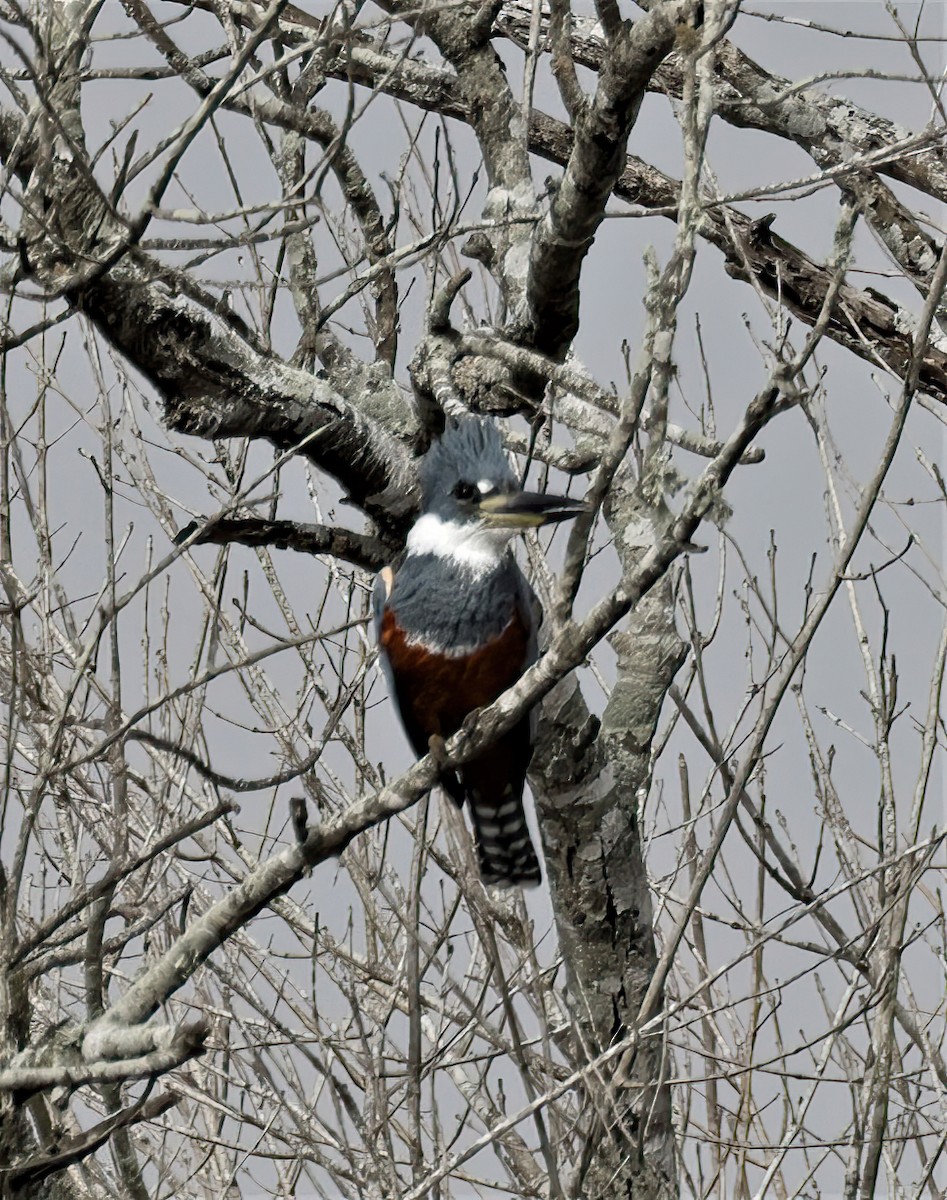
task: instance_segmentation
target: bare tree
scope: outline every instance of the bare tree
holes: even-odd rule
[[[740,0],[596,0],[594,13],[539,2],[295,5],[283,0],[5,0],[0,6],[3,312],[0,393],[3,783],[0,894],[0,1185],[5,1196],[623,1197],[943,1196],[947,1117],[940,785],[947,587],[938,547],[947,491],[937,459],[947,398],[943,225],[924,206],[947,198],[939,31],[922,9],[857,7],[860,28],[834,28],[823,12],[741,10]],[[399,552],[417,511],[419,458],[452,414],[493,414],[524,476],[589,501],[575,527],[522,551],[545,608],[544,653],[523,679],[447,744],[460,763],[540,704],[542,721],[531,781],[547,883],[530,896],[483,889],[463,816],[434,792],[438,764],[412,761],[396,733],[367,624],[372,574]]]

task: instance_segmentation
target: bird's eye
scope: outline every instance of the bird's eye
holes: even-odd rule
[[[453,488],[453,496],[458,499],[464,501],[473,499],[477,494],[477,488],[470,482],[461,481]]]

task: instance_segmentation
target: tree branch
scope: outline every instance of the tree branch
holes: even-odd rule
[[[811,327],[819,318],[831,281],[831,271],[774,231],[772,215],[755,220],[729,205],[711,204],[704,209],[699,226],[699,235],[722,251],[729,276],[754,285]],[[846,283],[825,335],[867,362],[882,366],[903,380],[911,360],[914,315],[877,289],[859,289]],[[469,122],[467,107],[448,71],[406,62],[403,74],[396,74],[391,57],[355,48],[347,64],[329,63],[328,73],[374,87],[404,101]],[[627,156],[614,187],[615,196],[676,222],[681,184],[635,156]],[[534,108],[530,118],[529,150],[558,165],[568,164],[574,143],[571,127]],[[940,402],[947,402],[947,353],[928,344],[921,368],[921,389]]]
[[[874,169],[940,200],[947,200],[947,164],[937,144],[939,136],[933,132],[918,139],[901,126],[846,99],[799,87],[793,81],[770,74],[730,42],[720,41],[716,49],[719,77],[714,84],[714,112],[734,127],[752,129],[794,141],[822,165],[890,151],[890,156],[878,156]],[[597,20],[574,16],[571,27],[571,51],[576,63],[597,72],[611,51]],[[495,30],[522,47],[526,46],[533,9],[529,0],[505,0],[497,16]],[[683,97],[684,79],[681,54],[673,53],[658,67],[648,81],[648,89],[678,100]],[[646,10],[655,7],[655,0],[643,0],[641,7]],[[542,20],[548,37],[549,14],[544,12]],[[904,153],[905,143],[916,142],[909,153]],[[548,42],[539,48],[549,50]]]
[[[164,1042],[146,1054],[130,1058],[119,1058],[113,1061],[96,1060],[83,1063],[66,1062],[48,1066],[44,1065],[16,1064],[0,1071],[0,1091],[13,1092],[23,1095],[59,1087],[75,1088],[88,1085],[112,1082],[126,1082],[138,1079],[155,1078],[176,1068],[193,1058],[203,1054],[209,1030],[205,1022],[196,1022],[179,1028],[171,1039]]]
[[[259,518],[224,518],[206,525],[195,539],[194,544],[240,545],[290,550],[311,555],[323,554],[342,559],[368,571],[377,571],[392,558],[392,548],[379,538],[345,529],[326,525],[299,523],[288,520]],[[198,527],[195,521],[180,530],[176,540],[184,540]]]
[[[383,523],[395,527],[414,508],[417,487],[415,464],[406,444],[387,431],[398,428],[409,439],[417,426],[410,398],[390,379],[359,380],[356,401],[309,373],[287,365],[263,346],[226,305],[194,294],[184,278],[135,249],[118,254],[126,233],[118,229],[86,173],[64,158],[55,159],[44,185],[53,190],[59,220],[55,237],[50,230],[24,253],[24,261],[40,284],[64,292],[71,303],[93,321],[110,343],[147,377],[165,401],[165,418],[171,429],[205,438],[262,437],[284,450],[296,448],[337,479],[355,501]],[[0,157],[28,179],[42,152],[39,143],[11,113],[0,117]],[[102,270],[90,270],[88,264],[101,260]],[[62,287],[63,274],[76,280]]]
[[[532,339],[537,348],[555,358],[562,358],[578,327],[579,294],[578,285],[583,262],[604,215],[606,203],[625,166],[625,148],[650,76],[673,46],[678,25],[694,7],[689,0],[663,4],[630,27],[612,45],[602,67],[594,100],[582,106],[576,116],[574,137],[564,175],[555,188],[548,211],[535,232],[531,248],[527,297],[533,326]]]
[[[161,1096],[146,1098],[111,1115],[90,1129],[63,1141],[56,1152],[32,1158],[25,1163],[0,1173],[13,1188],[35,1187],[50,1176],[80,1162],[105,1144],[117,1132],[143,1121],[155,1119],[179,1103],[179,1096],[166,1094]]]

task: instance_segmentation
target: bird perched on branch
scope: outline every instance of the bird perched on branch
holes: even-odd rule
[[[382,662],[408,738],[417,754],[442,753],[442,741],[456,732],[470,713],[491,703],[518,679],[537,656],[538,601],[516,563],[508,543],[519,531],[575,517],[585,506],[571,499],[521,491],[494,424],[482,418],[455,418],[426,455],[421,468],[422,512],[409,534],[404,556],[379,574],[374,591],[375,622]],[[500,886],[537,884],[541,870],[527,829],[522,794],[533,748],[534,719],[528,714],[470,762],[441,772],[441,785],[458,804],[469,801],[483,882]]]

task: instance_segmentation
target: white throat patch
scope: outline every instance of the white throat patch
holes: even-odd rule
[[[511,529],[488,528],[481,525],[446,521],[433,513],[422,515],[411,530],[407,539],[407,552],[415,554],[429,554],[454,562],[478,573],[483,573],[496,567],[502,558],[509,543],[516,531]]]

